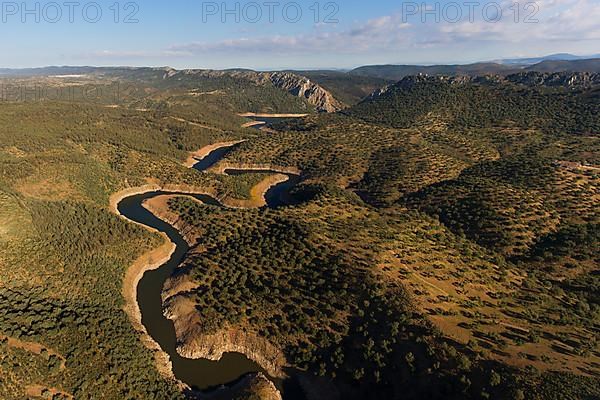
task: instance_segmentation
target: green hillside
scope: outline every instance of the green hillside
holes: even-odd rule
[[[234,176],[192,170],[182,165],[191,153],[209,144],[245,139],[222,159],[225,164],[300,169],[301,181],[291,192],[301,203],[275,209],[229,209],[201,204],[188,198],[174,197],[165,202],[164,209],[194,241],[174,279],[183,278],[183,290],[170,289],[164,307],[177,313],[177,300],[193,305],[185,313],[199,338],[226,330],[260,338],[285,359],[284,369],[308,400],[316,390],[325,399],[592,399],[600,397],[600,319],[598,239],[600,210],[600,104],[594,76],[570,85],[572,75],[524,73],[510,77],[465,79],[410,77],[342,112],[318,115],[307,102],[280,89],[234,74],[180,73],[169,78],[167,69],[85,71],[89,75],[75,78],[17,77],[12,82],[34,82],[54,88],[68,85],[110,88],[119,83],[127,95],[117,100],[110,96],[73,101],[3,102],[0,108],[0,399],[49,398],[162,399],[194,397],[156,369],[156,353],[147,348],[125,312],[123,287],[126,271],[137,258],[162,244],[160,237],[111,213],[108,198],[120,190],[149,184],[168,185],[209,192],[224,200],[248,199],[265,174]],[[378,82],[315,72],[313,76],[340,98],[354,102]],[[241,127],[247,120],[237,114],[245,112],[308,112],[308,117],[282,120],[261,131]],[[243,399],[259,396],[239,388]]]

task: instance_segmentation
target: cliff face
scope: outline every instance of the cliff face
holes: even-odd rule
[[[215,400],[282,400],[281,394],[274,384],[262,373],[252,374],[245,377],[237,384],[234,387],[221,389],[214,393],[211,392],[210,399]],[[207,397],[198,397],[198,399],[204,399]]]
[[[290,73],[275,72],[269,74],[271,83],[276,87],[282,89],[295,96],[305,98],[311,104],[315,106],[318,111],[332,113],[340,110],[344,108],[343,104],[334,98],[332,94],[319,85],[313,82],[309,79],[305,77]]]
[[[344,108],[344,104],[334,98],[331,93],[316,83],[305,77],[296,74],[285,72],[260,72],[248,70],[229,70],[225,71],[205,70],[187,70],[177,71],[172,69],[165,71],[163,79],[175,79],[193,76],[200,76],[206,78],[215,78],[228,77],[247,80],[259,85],[272,85],[277,88],[285,91],[294,96],[305,99],[308,103],[314,106],[317,111],[330,113],[338,111]]]
[[[283,353],[265,339],[250,331],[237,327],[232,326],[224,327],[216,333],[206,333],[203,328],[203,323],[196,309],[197,303],[183,292],[166,299],[164,306],[164,315],[173,322],[178,340],[177,352],[185,358],[198,359],[206,359],[216,361],[220,360],[224,353],[240,353],[257,363],[273,377],[286,377],[282,369],[288,365]]]

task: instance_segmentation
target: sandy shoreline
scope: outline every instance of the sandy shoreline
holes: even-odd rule
[[[299,169],[292,167],[285,167],[261,164],[240,163],[226,162],[219,162],[207,171],[218,174],[225,174],[225,170],[252,170],[259,171],[272,172],[280,174],[291,175],[301,175],[301,171]]]
[[[245,140],[236,140],[238,141],[221,142],[212,144],[204,147],[195,152],[191,153],[184,163],[185,167],[191,168],[197,163],[199,159],[203,159],[205,157],[213,151],[223,147],[229,147],[247,141]]]
[[[164,242],[159,248],[151,250],[137,258],[134,262],[126,271],[122,286],[122,293],[125,300],[124,310],[128,316],[135,330],[139,333],[143,344],[154,353],[155,360],[155,364],[160,374],[165,378],[176,381],[180,387],[187,389],[186,385],[176,379],[173,372],[170,357],[148,333],[142,322],[142,315],[137,300],[137,289],[140,281],[146,272],[157,269],[168,261],[175,251],[176,245],[170,241],[167,235],[152,228],[129,219],[120,213],[118,209],[118,205],[123,199],[135,195],[154,191],[158,188],[152,185],[148,185],[142,187],[126,189],[116,193],[110,197],[110,208],[111,212],[128,221],[136,224],[154,233],[159,233],[163,238]]]
[[[252,121],[246,123],[241,126],[243,128],[248,128],[257,126],[262,125],[266,125],[266,122],[262,121]]]
[[[123,284],[123,294],[126,300],[125,312],[127,313],[134,327],[141,335],[142,341],[146,347],[154,352],[157,367],[160,373],[166,378],[175,380],[181,385],[185,387],[185,385],[177,380],[173,373],[170,357],[148,333],[142,322],[142,315],[137,300],[137,288],[146,271],[156,270],[169,261],[176,249],[176,245],[169,240],[166,234],[161,233],[165,241],[160,247],[145,254],[138,258],[130,267],[127,271]]]
[[[250,194],[250,199],[227,199],[223,202],[226,207],[233,208],[243,208],[247,209],[252,208],[260,208],[267,205],[265,198],[266,193],[273,187],[281,183],[287,182],[290,178],[286,175],[280,174],[275,174],[267,177],[252,188]]]
[[[238,114],[238,116],[248,118],[252,117],[261,118],[300,118],[308,116],[310,114],[303,114],[297,113],[299,114],[291,113],[274,114],[264,113],[256,113],[248,112],[246,113],[242,113]]]

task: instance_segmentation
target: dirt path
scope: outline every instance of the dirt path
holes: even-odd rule
[[[48,355],[52,355],[58,357],[61,361],[61,369],[64,369],[66,361],[63,355],[56,351],[50,348],[46,347],[39,343],[35,342],[29,342],[23,341],[19,339],[14,338],[0,335],[0,341],[7,340],[7,345],[12,348],[19,349],[23,350],[36,355],[42,355],[45,351]]]
[[[60,398],[74,399],[74,396],[66,392],[60,390],[56,388],[51,388],[40,385],[33,385],[26,388],[26,393],[29,398],[33,397],[34,398],[43,398],[45,399],[50,398],[54,398],[54,396],[63,396]]]
[[[449,294],[445,291],[439,287],[422,277],[419,273],[415,272],[414,271],[411,275],[413,276],[423,283],[439,292],[440,293],[445,296],[449,296]]]

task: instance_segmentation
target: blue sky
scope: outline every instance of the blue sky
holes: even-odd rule
[[[478,5],[469,5],[469,1],[405,2],[389,0],[299,1],[230,1],[206,2],[188,0],[121,2],[99,0],[95,3],[87,2],[39,1],[1,2],[0,31],[0,67],[26,67],[52,65],[93,65],[172,66],[178,68],[225,68],[242,67],[260,69],[299,68],[348,68],[366,64],[385,63],[429,64],[436,63],[460,63],[566,52],[583,55],[600,53],[600,0],[541,0],[534,3],[523,1],[516,8],[513,0],[483,1]],[[233,12],[223,15],[225,8]]]

